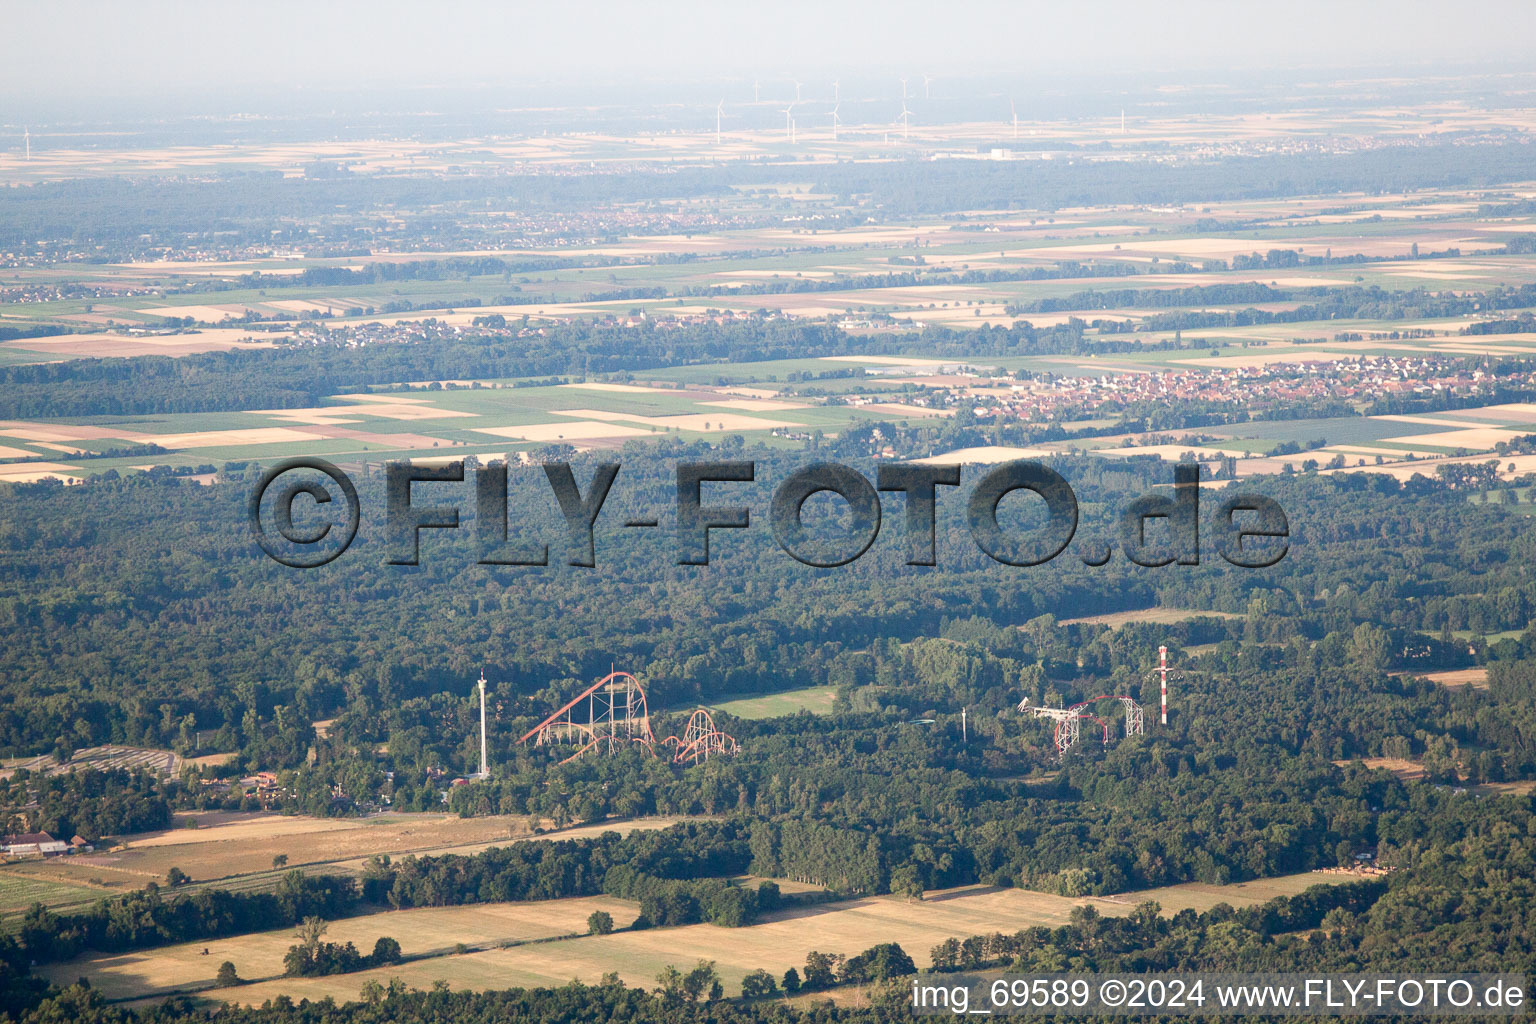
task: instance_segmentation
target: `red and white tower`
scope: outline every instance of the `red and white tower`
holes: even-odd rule
[[[1166,725],[1168,721],[1167,688],[1167,646],[1159,646],[1159,655],[1160,697],[1160,721],[1162,725]]]

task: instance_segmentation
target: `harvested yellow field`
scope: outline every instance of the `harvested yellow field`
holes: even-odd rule
[[[1109,613],[1085,617],[1062,620],[1061,625],[1091,624],[1108,626],[1113,628],[1129,623],[1171,624],[1198,617],[1240,618],[1232,613],[1159,607]]]
[[[511,842],[554,840],[572,840],[596,837],[606,832],[615,832],[626,835],[633,832],[665,829],[683,820],[716,820],[708,816],[691,816],[687,818],[668,816],[651,817],[610,821],[571,827],[537,836],[522,834]],[[508,845],[506,839],[492,839],[431,848],[431,856],[458,855],[474,855],[494,846]],[[329,862],[329,866],[344,870],[361,871],[366,863],[366,856],[353,859]],[[512,818],[508,832],[525,827],[520,819]]]
[[[1096,449],[1096,454],[1129,456],[1146,455],[1156,455],[1166,461],[1179,462],[1184,454],[1192,452],[1198,457],[1203,456],[1214,459],[1218,456],[1244,457],[1252,454],[1252,449],[1203,447],[1194,445],[1164,444],[1160,445]]]
[[[705,406],[748,411],[771,412],[806,408],[805,403],[766,399],[757,399],[746,398],[715,401],[707,401],[699,403]]]
[[[308,425],[332,425],[357,423],[362,422],[352,410],[332,407],[326,408],[276,410],[253,410],[254,413],[275,419]]]
[[[1521,431],[1484,426],[1424,434],[1410,435],[1384,439],[1389,444],[1431,446],[1441,448],[1461,448],[1481,450],[1491,449],[1501,442],[1508,443],[1523,435]]]
[[[1516,455],[1495,457],[1486,452],[1456,457],[1422,458],[1411,461],[1396,462],[1381,466],[1349,467],[1339,470],[1321,470],[1322,473],[1367,471],[1387,474],[1401,481],[1407,481],[1415,475],[1421,475],[1433,479],[1440,465],[1479,465],[1496,458],[1499,465],[1499,475],[1503,480],[1529,472],[1536,472],[1536,455]],[[1383,450],[1384,454],[1391,455],[1391,451]],[[1512,472],[1508,468],[1511,464],[1515,467]],[[1397,454],[1407,454],[1400,449]]]
[[[1442,685],[1451,686],[1461,686],[1470,685],[1476,689],[1486,689],[1488,685],[1488,670],[1486,666],[1480,666],[1471,668],[1448,670],[1423,674],[1423,678]]]
[[[83,478],[78,467],[48,462],[33,462],[31,463],[16,463],[0,466],[0,482],[15,483],[29,483],[47,479],[60,479],[67,483],[77,482]]]
[[[13,437],[28,441],[71,441],[127,438],[134,439],[146,436],[118,430],[61,425],[56,426],[20,421],[6,421],[0,428],[0,436]]]
[[[627,985],[653,987],[658,973],[669,964],[686,969],[701,959],[714,961],[729,994],[734,994],[744,974],[760,967],[778,975],[791,966],[800,967],[811,950],[852,955],[881,942],[898,942],[920,967],[930,963],[929,950],[946,939],[996,932],[1012,933],[1035,925],[1056,926],[1066,923],[1075,907],[1092,904],[1102,915],[1123,916],[1148,899],[1158,901],[1166,915],[1187,907],[1204,910],[1222,901],[1239,907],[1302,891],[1309,886],[1350,880],[1345,874],[1306,874],[1226,886],[1182,885],[1106,898],[1071,898],[1024,890],[978,886],[936,893],[918,902],[888,895],[791,910],[746,928],[734,929],[701,924],[654,931],[622,932],[414,962],[396,967],[320,979],[287,979],[221,991],[217,994],[252,1006],[283,992],[295,999],[352,998],[369,978],[386,984],[392,976],[423,990],[440,978],[456,989],[498,989],[512,986],[561,985],[574,978],[593,984],[605,973],[616,972]]]
[[[951,409],[939,409],[895,403],[871,403],[858,408],[874,410],[914,418],[943,418],[952,417],[955,411]]]
[[[282,427],[268,428],[253,428],[165,435],[145,435],[145,439],[168,449],[176,449],[273,444],[322,439],[323,435]]]
[[[140,312],[153,316],[182,318],[189,317],[197,321],[216,323],[227,318],[233,318],[240,315],[230,309],[211,305],[184,305],[180,306],[168,306],[142,309]]]
[[[375,400],[369,405],[353,409],[329,410],[356,415],[369,415],[381,418],[408,420],[473,417],[479,414],[470,412],[440,408],[429,403],[401,401],[389,402]]]
[[[748,416],[737,413],[703,413],[650,417],[636,422],[645,422],[672,429],[705,432],[715,432],[737,430],[757,430],[798,427],[804,425],[797,422]]]
[[[324,941],[354,944],[365,956],[379,937],[395,938],[406,956],[449,952],[458,944],[481,947],[587,933],[587,916],[600,909],[612,915],[616,927],[627,927],[639,913],[638,905],[606,896],[548,901],[405,909],[331,921]],[[47,966],[43,976],[65,985],[84,975],[107,999],[128,998],[213,986],[219,963],[230,960],[243,980],[278,979],[283,973],[283,956],[297,941],[293,927],[257,933],[103,957],[86,957]]]
[[[1042,449],[1021,448],[1001,446],[981,446],[954,450],[950,452],[913,460],[914,463],[938,465],[969,464],[998,464],[1018,459],[1043,457],[1052,453]]]
[[[299,313],[306,312],[334,313],[339,310],[344,311],[350,303],[317,302],[305,300],[287,300],[273,299],[265,304],[291,312]]]
[[[652,393],[658,389],[641,386],[599,382],[581,382],[558,385],[562,387],[600,391],[626,393]]]
[[[1456,415],[1477,418],[1484,417],[1492,419],[1526,423],[1536,423],[1536,404],[1528,403],[1512,403],[1472,409],[1458,410]]]
[[[624,425],[590,420],[576,420],[568,422],[499,427],[472,428],[477,432],[498,437],[537,442],[584,440],[598,438],[613,438],[649,435],[650,431]]]
[[[365,413],[382,418],[405,420],[417,420],[474,417],[479,414],[465,411],[446,409],[428,405],[402,404],[381,404],[366,407]]]
[[[608,432],[590,436],[623,436],[622,432],[643,433],[661,430],[684,430],[700,432],[765,429],[802,426],[798,423],[751,416],[733,412],[681,414],[658,416],[605,412],[596,410],[579,409],[575,410],[551,410],[555,415],[580,416],[599,421],[595,426],[605,426]],[[545,429],[545,424],[534,427],[487,428],[481,432],[518,431],[533,429]],[[768,403],[793,408],[805,407],[784,403]],[[635,424],[649,427],[649,431],[634,430]],[[578,424],[553,424],[548,427],[570,427]],[[716,406],[727,403],[705,403]],[[523,436],[518,433],[503,436]]]
[[[1222,885],[1202,883],[1187,883],[1107,897],[1096,898],[1092,901],[1103,911],[1105,903],[1123,906],[1127,912],[1138,904],[1151,900],[1159,903],[1164,914],[1170,915],[1184,909],[1206,912],[1221,902],[1239,908],[1266,902],[1284,896],[1294,896],[1315,885],[1344,883],[1355,879],[1344,873],[1315,871]]]
[[[0,459],[7,459],[29,457],[38,454],[29,450],[4,446],[0,446]],[[43,445],[46,447],[53,447],[50,445]]]
[[[353,393],[334,396],[340,400],[392,404],[407,404],[428,405],[432,404],[429,399],[408,397],[394,394]]]
[[[1443,428],[1478,429],[1489,427],[1487,423],[1470,420],[1444,419],[1423,415],[1397,415],[1385,414],[1371,417],[1376,420],[1439,426]]]
[[[1426,774],[1422,763],[1409,759],[1382,757],[1357,758],[1365,767],[1375,770],[1387,770],[1395,776],[1406,781],[1422,779]],[[1341,768],[1355,762],[1351,760],[1337,760],[1332,763]]]
[[[245,328],[214,328],[161,335],[143,334],[126,335],[114,333],[70,334],[27,339],[4,343],[4,347],[47,353],[58,358],[90,358],[123,357],[151,354],[174,356],[210,351],[220,351],[238,348],[270,348],[276,340],[288,336],[284,334],[263,334],[257,339]]]
[[[835,356],[821,357],[822,361],[833,362],[845,362],[882,365],[920,367],[939,367],[956,364],[956,360],[939,360],[928,358],[921,358],[890,356],[851,355],[853,356]]]
[[[36,863],[37,870],[64,881],[99,875],[115,881],[131,881],[136,888],[151,879],[163,879],[170,867],[179,867],[200,883],[273,873],[273,858],[287,856],[287,868],[349,872],[360,871],[370,855],[471,853],[515,841],[591,837],[606,831],[622,832],[670,827],[678,818],[656,817],[597,823],[531,837],[525,816],[489,816],[464,819],[451,815],[430,813],[383,815],[371,818],[322,819],[299,815],[210,813],[178,816],[179,824],[191,816],[202,824],[197,829],[182,827],[129,839],[121,848]]]
[[[413,456],[406,460],[414,466],[437,467],[462,463],[466,457],[464,453],[455,455],[429,456]],[[482,463],[487,463],[494,460],[507,460],[508,452],[489,452],[477,451],[473,454]],[[514,462],[516,457],[514,452]]]
[[[527,834],[524,818],[493,817],[465,819],[444,815],[404,815],[365,819],[320,819],[296,815],[201,815],[206,824],[198,829],[181,828],[131,839],[122,848],[47,862],[48,868],[62,873],[107,871],[138,879],[161,879],[172,866],[181,868],[199,883],[273,871],[273,858],[286,855],[289,867],[335,866],[336,862],[356,861],[358,865],[371,854],[425,853],[469,842],[503,842]]]
[[[124,845],[131,849],[144,849],[167,846],[202,845],[226,842],[250,842],[278,837],[303,836],[321,832],[350,831],[361,827],[358,819],[335,818],[331,819],[302,816],[263,816],[250,817],[197,828],[188,827],[136,835]]]

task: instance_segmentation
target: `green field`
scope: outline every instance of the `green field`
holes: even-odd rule
[[[807,688],[770,694],[730,696],[708,705],[714,710],[749,720],[772,718],[795,714],[803,710],[818,714],[830,713],[836,696],[836,687],[825,686]]]
[[[81,885],[74,885],[42,878],[32,877],[22,873],[25,869],[9,868],[0,870],[0,915],[13,913],[25,909],[36,902],[51,907],[89,902],[108,894],[96,889]]]

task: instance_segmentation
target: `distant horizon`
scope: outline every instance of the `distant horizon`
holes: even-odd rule
[[[15,3],[6,28],[19,45],[0,71],[0,122],[39,116],[101,117],[125,109],[207,113],[305,108],[328,101],[378,111],[380,102],[415,94],[461,97],[506,89],[546,103],[556,91],[586,102],[607,95],[654,95],[657,102],[682,102],[690,88],[761,80],[777,89],[792,77],[868,79],[908,75],[920,94],[923,73],[953,80],[1002,77],[1066,88],[1148,77],[1199,80],[1294,74],[1495,74],[1528,66],[1523,46],[1536,35],[1536,6],[1503,0],[1459,4],[1452,19],[1433,3],[1290,4],[1284,12],[1203,2],[1156,8],[1116,1],[1072,6],[982,1],[947,5],[941,10],[909,3],[812,5],[794,0],[742,14],[699,3],[516,8],[461,0],[422,14],[400,3],[303,5],[284,0],[259,7],[203,8],[162,0],[126,7],[68,0],[62,4]]]
[[[523,80],[392,84],[254,85],[229,91],[134,92],[124,89],[87,97],[49,90],[8,92],[0,109],[0,131],[53,124],[70,127],[155,123],[397,118],[473,118],[520,113],[651,111],[665,120],[684,112],[703,111],[711,115],[717,102],[739,111],[752,106],[755,84],[760,106],[781,109],[800,80],[803,106],[830,105],[837,81],[844,104],[899,103],[903,73],[911,102],[922,102],[944,122],[965,121],[976,106],[1011,97],[1048,120],[1098,115],[1124,107],[1162,114],[1221,111],[1234,103],[1253,109],[1303,109],[1340,103],[1337,84],[1356,82],[1376,86],[1385,104],[1458,99],[1501,107],[1519,105],[1521,94],[1536,90],[1536,72],[1517,60],[1498,67],[1485,62],[1439,61],[1414,66],[1357,64],[1314,67],[1161,70],[930,73],[933,95],[925,100],[921,73],[811,70],[795,74],[604,77],[589,76],[576,83],[546,77]],[[471,133],[480,127],[472,122],[463,125]]]

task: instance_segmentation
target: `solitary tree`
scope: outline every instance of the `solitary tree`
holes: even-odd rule
[[[614,925],[612,916],[606,911],[598,910],[589,915],[587,922],[590,935],[607,935],[613,931]]]
[[[327,923],[321,918],[317,916],[308,916],[303,920],[296,933],[303,948],[312,956],[317,951],[321,941],[328,928]]]
[[[402,958],[402,950],[399,942],[391,937],[382,936],[377,939],[369,960],[371,965],[382,965],[398,963]]]
[[[749,999],[770,997],[777,994],[778,987],[773,976],[766,971],[758,968],[744,977],[742,984],[742,997]]]
[[[216,977],[216,984],[220,987],[227,987],[241,984],[234,964],[227,960],[220,964]]]
[[[713,961],[700,959],[695,968],[687,973],[683,979],[683,990],[690,1002],[698,1002],[702,997],[707,1001],[717,1000],[723,994],[721,985]]]
[[[285,854],[277,854],[272,859],[272,865],[273,869],[279,869],[286,866],[288,862],[288,856]]]

